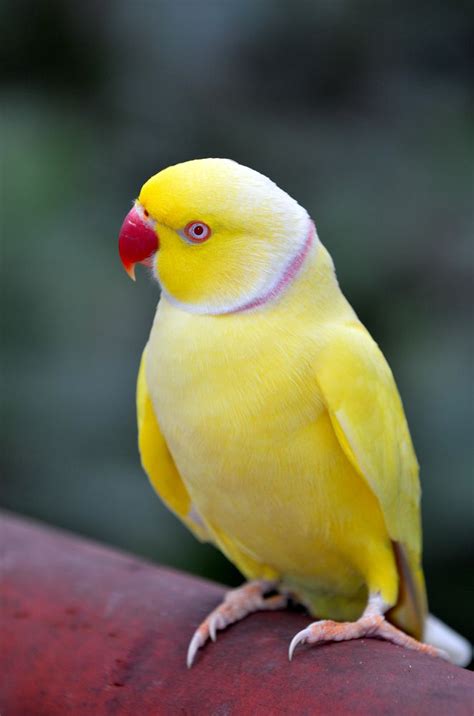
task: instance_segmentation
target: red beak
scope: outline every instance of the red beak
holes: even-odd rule
[[[141,263],[149,264],[149,260],[159,247],[159,242],[157,234],[153,228],[143,219],[135,206],[134,206],[125,218],[120,231],[119,238],[119,252],[122,263],[126,271],[131,278],[135,281],[135,263]]]

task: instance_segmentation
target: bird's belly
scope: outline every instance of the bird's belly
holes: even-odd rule
[[[377,502],[363,480],[355,473],[340,447],[310,368],[306,376],[285,356],[275,353],[252,362],[238,360],[238,350],[232,362],[219,360],[217,353],[205,360],[180,356],[179,362],[162,348],[158,361],[147,364],[148,382],[159,424],[194,505],[210,529],[219,545],[248,577],[259,576],[246,565],[258,564],[296,581],[309,578],[323,585],[325,589],[348,593],[357,591],[364,580],[360,555],[369,553],[371,544],[385,538],[385,531]]]

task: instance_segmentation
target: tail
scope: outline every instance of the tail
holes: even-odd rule
[[[417,556],[408,550],[400,542],[392,541],[400,580],[398,601],[394,608],[386,615],[394,624],[412,636],[445,652],[450,661],[455,664],[463,667],[468,665],[472,658],[472,647],[468,641],[434,616],[427,613],[427,600],[423,573]]]
[[[430,614],[426,618],[423,641],[446,652],[451,662],[459,666],[464,667],[470,663],[472,656],[472,647],[468,640],[464,638],[434,616]]]

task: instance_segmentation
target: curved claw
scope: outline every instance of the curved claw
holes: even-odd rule
[[[189,644],[186,661],[187,667],[191,668],[196,654],[198,649],[202,647],[206,640],[202,635],[198,628],[194,634]]]
[[[218,630],[223,629],[227,626],[227,622],[217,609],[216,611],[210,614],[207,618],[198,628],[195,632],[190,642],[188,649],[186,662],[189,669],[192,666],[197,652],[206,642],[210,638],[214,643],[216,640]]]
[[[296,634],[293,638],[290,644],[289,649],[288,655],[289,661],[291,661],[295,650],[297,646],[301,643],[305,643],[307,639],[308,635],[308,629],[306,628]]]
[[[212,641],[215,642],[216,640],[216,632],[219,627],[218,626],[217,622],[217,618],[218,617],[214,616],[210,618],[208,627],[209,629],[209,635]]]
[[[363,614],[356,622],[335,622],[331,620],[320,620],[311,624],[306,628],[296,634],[290,644],[289,651],[289,658],[290,662],[298,644],[303,643],[316,644],[326,642],[336,642],[369,637],[377,637],[388,641],[400,646],[433,656],[445,657],[444,653],[435,647],[418,641],[385,620],[383,614]]]
[[[265,599],[264,595],[274,587],[275,583],[262,580],[255,580],[229,592],[222,603],[208,615],[195,632],[189,645],[186,662],[189,669],[192,665],[197,652],[206,642],[209,638],[215,643],[218,630],[222,630],[253,612],[263,610],[273,610],[283,608],[287,602],[287,596],[278,594]]]

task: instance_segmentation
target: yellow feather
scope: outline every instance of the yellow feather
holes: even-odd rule
[[[340,291],[329,254],[319,242],[314,245],[298,275],[278,299],[257,310],[217,315],[191,312],[172,299],[216,302],[226,276],[241,276],[246,263],[251,266],[253,252],[264,257],[262,228],[267,225],[256,206],[256,235],[243,242],[244,226],[235,229],[237,207],[233,207],[231,229],[218,228],[215,245],[209,242],[205,253],[183,244],[177,233],[179,222],[200,219],[213,223],[220,202],[214,202],[213,214],[199,214],[200,190],[191,179],[183,190],[172,171],[172,193],[163,177],[149,181],[140,196],[165,236],[154,269],[171,291],[160,300],[140,374],[138,389],[139,443],[144,467],[162,500],[201,538],[211,539],[249,578],[277,578],[318,616],[349,620],[361,615],[369,592],[379,591],[385,603],[394,608],[390,616],[406,630],[420,636],[427,605],[420,562],[421,543],[418,468],[402,406],[392,375],[380,351]],[[225,294],[225,301],[240,299],[242,288],[249,292],[259,273],[252,269]],[[273,241],[276,255],[287,240],[282,234]],[[183,210],[182,204],[191,192],[192,213]],[[226,186],[217,185],[214,193],[207,187],[205,196],[226,192]],[[295,202],[287,210],[300,217],[301,209]],[[241,181],[227,166],[231,180]],[[226,224],[224,210],[217,226]]]
[[[174,512],[201,541],[205,541],[209,539],[208,531],[192,517],[192,506],[188,493],[177,471],[172,457],[160,431],[154,412],[147,386],[144,367],[146,352],[145,348],[140,365],[137,384],[137,417],[139,436],[139,450],[141,455],[143,468],[147,473],[154,488],[168,508]]]

